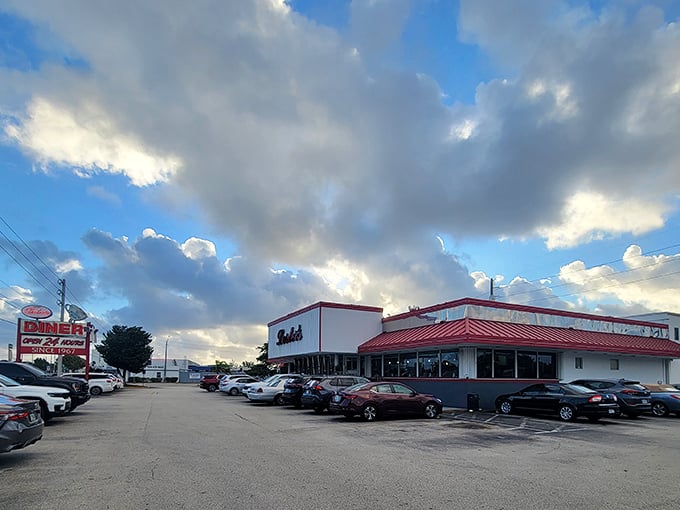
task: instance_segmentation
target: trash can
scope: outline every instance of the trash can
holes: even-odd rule
[[[467,395],[467,410],[471,412],[480,410],[479,401],[479,394],[475,394],[471,393]]]

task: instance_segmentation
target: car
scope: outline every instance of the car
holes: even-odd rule
[[[5,453],[27,447],[42,439],[44,426],[40,413],[40,407],[38,401],[18,399],[0,393],[0,453]]]
[[[251,402],[263,402],[278,405],[283,405],[284,401],[282,396],[284,389],[284,385],[289,378],[275,378],[265,385],[257,384],[248,385],[245,395]]]
[[[284,405],[292,405],[298,408],[302,407],[301,399],[303,388],[310,379],[311,378],[299,375],[287,379],[284,384],[284,389],[281,400]]]
[[[301,404],[307,408],[312,408],[315,412],[320,413],[329,408],[331,397],[338,392],[346,388],[357,384],[361,384],[370,382],[368,378],[356,376],[326,376],[311,379],[304,387],[301,397]]]
[[[632,418],[640,416],[641,414],[651,412],[651,395],[649,391],[641,385],[639,381],[624,379],[578,379],[570,382],[570,384],[580,385],[595,391],[615,394],[622,414]]]
[[[28,363],[4,361],[0,361],[0,374],[4,375],[20,384],[56,387],[68,390],[70,395],[71,403],[70,412],[87,402],[90,398],[89,387],[88,383],[82,379],[62,376],[52,376],[47,374],[38,368]]]
[[[242,388],[242,392],[244,395],[253,387],[265,386],[270,383],[284,379],[284,380],[295,376],[299,376],[302,374],[274,374],[264,379],[264,380],[253,383],[248,383]]]
[[[680,416],[680,390],[673,385],[667,384],[645,384],[642,385],[651,392],[651,413],[656,416],[664,417],[673,412],[676,416]]]
[[[70,392],[62,388],[45,386],[22,385],[11,379],[0,374],[0,393],[17,398],[27,400],[36,400],[39,404],[40,412],[42,420],[46,422],[56,416],[60,416],[68,412],[71,406]]]
[[[233,374],[227,374],[220,378],[218,386],[218,391],[223,391],[223,387],[229,385],[231,381],[235,379],[247,377],[251,377],[256,383],[260,380],[245,373],[235,373]]]
[[[530,412],[538,414],[557,414],[561,420],[569,422],[583,416],[594,422],[604,417],[614,417],[619,416],[620,412],[616,396],[612,393],[605,393],[597,392],[588,388],[569,383],[537,383],[529,386],[517,392],[498,396],[495,401],[496,410],[503,414],[511,414],[517,412]]]
[[[209,392],[214,392],[218,389],[220,380],[227,374],[205,374],[201,379],[199,383],[199,388],[205,389]]]
[[[256,378],[249,376],[237,376],[232,378],[224,378],[220,381],[219,390],[230,395],[235,396],[241,394],[243,387],[247,384],[251,383],[260,382]]]
[[[429,418],[436,418],[442,413],[443,405],[440,399],[430,394],[419,393],[409,386],[402,383],[382,381],[357,384],[342,390],[332,397],[329,408],[331,412],[338,412],[348,418],[358,414],[366,421],[373,421],[381,417],[414,415]]]
[[[97,373],[88,373],[90,374],[72,372],[63,374],[63,376],[80,378],[88,382],[90,390],[90,394],[93,396],[97,396],[106,393],[114,392],[116,381],[110,374],[104,373],[105,374]]]

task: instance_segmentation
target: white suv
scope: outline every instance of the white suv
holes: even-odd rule
[[[0,393],[16,398],[38,401],[40,405],[40,411],[42,419],[46,422],[53,417],[62,415],[68,412],[71,407],[70,393],[63,388],[44,386],[22,385],[10,378],[0,374]]]
[[[101,395],[103,393],[113,392],[115,381],[109,374],[89,373],[89,378],[86,379],[86,373],[66,373],[62,376],[75,377],[85,379],[89,383],[90,393],[93,396]]]

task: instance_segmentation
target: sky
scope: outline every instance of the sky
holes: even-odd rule
[[[183,358],[201,363],[254,361],[267,337],[267,322],[319,301],[383,307],[385,316],[465,297],[488,298],[492,281],[497,301],[621,316],[656,311],[680,311],[680,0],[633,1],[483,0],[277,0],[184,2],[0,0],[0,359],[16,339],[16,320],[25,304],[43,304],[59,314],[58,280],[66,280],[66,302],[83,308],[101,336],[114,325],[139,326],[152,335],[155,357]]]

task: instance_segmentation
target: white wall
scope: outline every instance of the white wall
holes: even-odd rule
[[[321,348],[322,352],[341,353],[351,353],[356,354],[358,346],[368,340],[382,333],[382,313],[368,311],[337,308],[323,308],[321,314]]]
[[[655,383],[664,379],[664,359],[655,357],[629,356],[583,352],[565,352],[561,354],[558,376],[562,381],[568,382],[575,379],[588,378],[600,378],[617,379],[622,378],[638,380],[644,383]],[[581,357],[583,361],[583,369],[575,369],[575,357]],[[612,370],[609,363],[613,359],[619,360],[619,370]]]
[[[269,327],[268,336],[268,354],[269,358],[275,358],[291,356],[308,353],[315,353],[319,351],[319,315],[320,309],[317,307],[277,323]],[[303,338],[301,341],[295,341],[285,344],[277,345],[277,336],[279,331],[284,330],[287,334],[292,329],[297,330],[298,326],[301,326]]]

